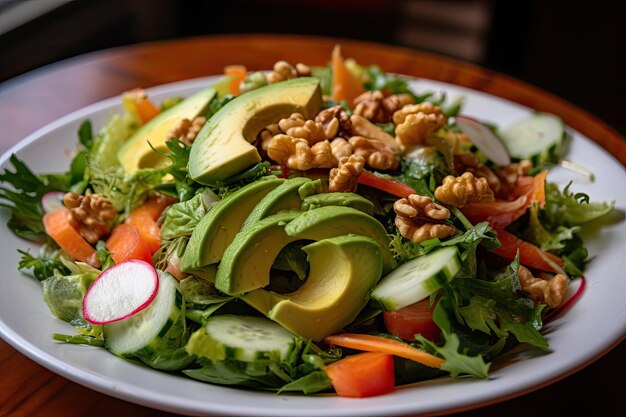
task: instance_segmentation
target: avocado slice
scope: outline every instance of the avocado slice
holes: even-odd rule
[[[300,336],[318,341],[342,328],[353,321],[368,301],[368,294],[381,277],[383,264],[382,252],[378,243],[372,239],[364,236],[348,235],[324,239],[301,248],[307,253],[310,265],[309,275],[305,283],[297,290],[291,293],[282,295],[260,289],[251,292],[242,297],[244,301],[284,327]]]
[[[232,242],[226,249],[217,270],[215,286],[218,290],[230,295],[237,295],[269,285],[271,267],[274,261],[284,246],[298,239],[287,235],[284,230],[286,224],[301,214],[295,211],[287,211],[270,216],[251,225],[236,236]]]
[[[304,177],[298,177],[287,179],[280,185],[265,196],[252,211],[242,225],[242,230],[273,214],[277,213],[284,210],[291,210],[300,208],[302,201],[298,191],[301,186],[312,181],[308,178]]]
[[[307,211],[303,213],[285,227],[285,231],[288,235],[298,239],[319,240],[334,236],[353,234],[367,236],[375,240],[380,247],[383,259],[383,272],[385,273],[391,270],[393,266],[393,259],[389,247],[389,240],[386,229],[374,218],[352,207],[326,206]]]
[[[192,120],[197,116],[203,114],[216,94],[215,88],[210,87],[202,90],[157,115],[134,133],[119,150],[117,155],[121,165],[127,172],[132,173],[140,169],[160,167],[168,163],[169,159],[160,155],[151,148],[150,144],[159,151],[167,151],[166,141],[170,139],[168,135],[179,121],[186,118]]]
[[[183,272],[189,272],[220,261],[224,252],[240,230],[244,221],[256,205],[271,191],[280,185],[285,180],[277,178],[271,178],[250,183],[231,194],[213,206],[197,225],[192,234],[182,257],[180,267]]]
[[[344,192],[333,192],[331,193],[324,193],[316,194],[305,197],[302,201],[301,208],[305,211],[322,207],[331,206],[342,206],[351,207],[363,212],[368,215],[372,216],[374,211],[374,206],[372,202],[356,193]]]
[[[198,182],[206,184],[225,179],[257,162],[261,159],[257,150],[250,142],[254,141],[261,130],[266,126],[288,116],[294,112],[300,112],[307,118],[313,118],[322,106],[322,97],[318,79],[310,77],[303,77],[269,85],[244,94],[231,101],[213,115],[198,134],[191,148],[188,167],[191,178]]]

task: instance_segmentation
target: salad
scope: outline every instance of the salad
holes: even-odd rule
[[[228,66],[222,79],[186,98],[173,97],[156,104],[140,88],[121,95],[122,107],[95,135],[88,119],[80,125],[78,148],[66,173],[36,174],[14,154],[0,176],[0,204],[11,212],[7,227],[19,237],[42,244],[39,253],[22,252],[18,270],[41,281],[44,300],[54,316],[73,325],[74,334],[52,334],[54,341],[104,348],[123,359],[213,384],[239,386],[278,392],[336,392],[338,396],[365,397],[392,392],[397,386],[442,376],[488,378],[490,365],[512,348],[549,348],[541,328],[582,294],[587,251],[579,233],[586,223],[612,212],[614,203],[591,201],[588,195],[547,182],[548,170],[560,164],[573,167],[573,175],[587,175],[585,169],[562,160],[568,148],[568,133],[558,116],[539,112],[505,127],[462,114],[462,100],[450,102],[444,94],[410,90],[407,79],[343,58],[337,46],[325,68],[278,61],[270,72],[250,72],[241,65]]]

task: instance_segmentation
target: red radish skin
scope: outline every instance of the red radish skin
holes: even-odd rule
[[[63,201],[65,193],[60,191],[51,191],[46,193],[42,196],[41,201],[42,207],[45,213],[49,213],[60,209],[65,208]]]
[[[546,315],[545,320],[553,320],[564,312],[574,304],[580,297],[583,293],[586,287],[586,280],[584,276],[581,276],[579,279],[578,287],[572,296],[570,297],[559,306],[555,309],[550,312]]]
[[[455,118],[456,123],[461,130],[470,140],[485,156],[498,165],[503,166],[509,165],[511,161],[508,151],[502,142],[493,132],[490,128],[478,121],[470,117],[460,115]]]
[[[157,271],[151,264],[140,260],[129,260],[113,266],[103,271],[89,288],[83,299],[83,315],[86,321],[95,325],[101,325],[122,320],[131,316],[141,311],[150,305],[158,291],[159,284]]]

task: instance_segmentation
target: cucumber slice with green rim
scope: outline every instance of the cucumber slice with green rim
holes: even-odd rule
[[[229,358],[244,362],[251,362],[262,359],[284,360],[296,346],[296,336],[278,324],[266,318],[252,316],[218,315],[210,318],[204,327],[193,333],[188,342],[186,349],[189,354],[207,358],[214,362]]]
[[[434,251],[426,255],[409,260],[382,278],[377,287],[373,289],[370,295],[372,300],[379,304],[385,311],[396,311],[406,306],[419,302],[441,287],[442,283],[450,281],[460,269],[461,265],[460,255],[456,246],[449,246]]]
[[[554,115],[546,113],[535,113],[530,117],[517,122],[501,132],[501,137],[512,158],[521,160],[526,159],[530,160],[534,166],[545,164],[557,163],[563,151],[563,146],[565,145],[566,133],[563,121],[558,117]]]
[[[183,297],[178,288],[178,283],[173,276],[166,272],[158,271],[159,287],[156,295],[149,306],[140,312],[123,320],[103,325],[103,330],[106,348],[114,354],[127,358],[137,358],[142,359],[157,356],[174,348],[184,346],[189,336],[187,331],[184,311],[185,307]],[[172,340],[178,341],[178,346],[173,345]]]

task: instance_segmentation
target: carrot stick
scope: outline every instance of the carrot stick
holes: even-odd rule
[[[73,258],[79,261],[90,263],[94,262],[96,250],[90,245],[70,223],[68,219],[68,209],[61,209],[45,214],[43,218],[43,223],[47,234],[66,252]]]
[[[327,336],[323,341],[327,344],[371,352],[381,352],[408,359],[433,368],[440,368],[445,361],[433,355],[396,340],[377,336],[362,334],[348,333]]]

